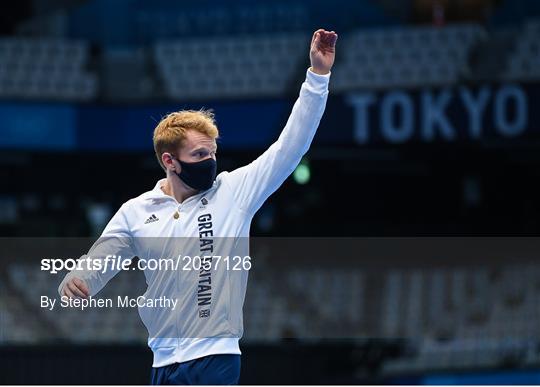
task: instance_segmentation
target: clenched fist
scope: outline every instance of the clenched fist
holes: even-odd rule
[[[78,278],[70,278],[64,285],[61,292],[61,296],[66,296],[70,298],[88,298],[90,295],[90,293],[86,282]]]
[[[335,47],[338,36],[334,31],[327,31],[323,29],[315,31],[312,38],[310,52],[311,67],[312,71],[318,74],[328,74],[334,62],[335,56]]]

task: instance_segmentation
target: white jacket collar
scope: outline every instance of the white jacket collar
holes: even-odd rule
[[[175,199],[171,196],[166,194],[165,193],[162,189],[163,184],[165,183],[167,179],[165,178],[161,178],[163,179],[158,180],[156,184],[152,190],[147,192],[145,195],[145,199],[152,200],[158,200]],[[217,184],[217,181],[214,181],[213,186],[209,189],[205,191],[201,191],[194,195],[195,196],[203,194],[215,188]]]

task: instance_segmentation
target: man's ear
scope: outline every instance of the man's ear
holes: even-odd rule
[[[163,165],[165,166],[168,171],[177,172],[175,173],[180,173],[181,167],[177,160],[175,158],[172,154],[168,152],[164,152],[161,157]]]

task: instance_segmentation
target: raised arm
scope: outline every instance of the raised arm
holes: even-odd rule
[[[264,202],[285,180],[294,170],[299,163],[302,157],[308,150],[316,131],[325,108],[328,95],[328,86],[330,75],[330,71],[334,62],[337,34],[333,31],[327,31],[320,29],[313,34],[310,50],[311,67],[307,70],[306,78],[301,87],[299,97],[296,101],[286,124],[277,141],[270,146],[264,153],[251,163],[235,170],[226,175],[226,181],[230,186],[234,193],[235,200],[240,207],[249,214],[253,214],[261,207]]]

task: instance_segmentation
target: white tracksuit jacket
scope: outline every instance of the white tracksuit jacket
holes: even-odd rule
[[[247,242],[252,218],[265,201],[285,180],[294,170],[310,146],[326,105],[330,75],[318,75],[308,69],[297,100],[281,135],[263,154],[250,164],[230,172],[221,172],[210,189],[193,196],[180,203],[160,189],[165,179],[158,181],[154,189],[124,203],[105,228],[101,237],[88,253],[94,260],[105,254],[115,254],[123,259],[142,258],[171,257],[175,253],[192,256],[201,255],[199,241],[204,238],[206,244],[213,244],[213,255],[245,256],[249,254]],[[144,270],[147,285],[146,298],[171,297],[178,299],[178,308],[139,308],[139,314],[149,333],[148,343],[154,354],[153,368],[215,354],[240,354],[238,342],[243,333],[242,309],[247,283],[248,271],[228,271],[225,264],[212,271],[210,280],[201,281],[201,272],[194,270]],[[104,273],[100,271],[74,270],[67,275],[59,286],[59,293],[69,277],[83,278],[88,284],[92,296],[99,292],[118,271],[109,270]],[[184,237],[190,237],[180,248],[176,244]],[[210,309],[208,313],[201,317],[201,308]],[[174,218],[177,211],[181,216]],[[202,223],[204,234],[200,233]],[[151,216],[153,221],[146,222]]]

